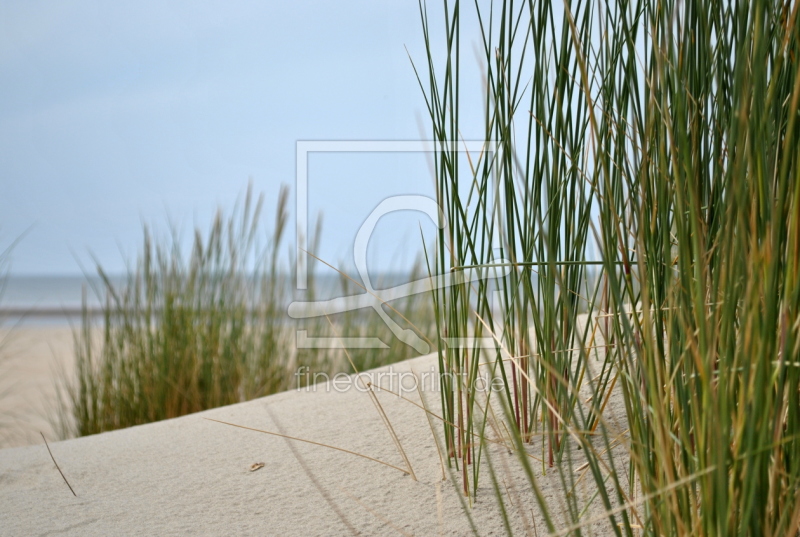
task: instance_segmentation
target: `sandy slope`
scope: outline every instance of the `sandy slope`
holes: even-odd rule
[[[407,454],[417,480],[399,470],[346,453],[220,424],[203,418],[212,418],[326,443],[373,457],[398,467],[406,467],[368,394],[356,389],[335,391],[330,384],[322,384],[309,391],[292,391],[176,419],[93,436],[50,444],[54,455],[78,496],[71,495],[43,445],[0,450],[0,535],[167,535],[182,534],[325,535],[374,534],[463,535],[471,531],[452,480],[443,481],[438,453],[424,412],[414,405],[384,391],[377,395]],[[492,448],[493,458],[511,502],[512,519],[517,532],[548,533],[514,459],[503,448]],[[505,533],[486,471],[472,513],[481,535]],[[558,512],[563,490],[555,470],[542,477],[542,465],[535,467],[544,493]],[[434,355],[396,364],[391,371],[396,375],[413,368],[417,373],[428,372],[436,365]],[[397,389],[399,377],[387,377],[388,368],[372,371],[372,378]],[[430,380],[424,386],[431,410],[439,413],[439,396]],[[590,496],[593,488],[585,478],[578,487],[580,495]],[[262,462],[264,468],[250,472],[251,464]],[[541,454],[541,446],[531,446],[531,455]],[[580,465],[581,451],[573,452]],[[415,391],[407,396],[419,402]],[[597,512],[593,506],[587,516]]]

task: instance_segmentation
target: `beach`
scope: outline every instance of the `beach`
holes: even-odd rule
[[[0,448],[16,447],[42,443],[41,432],[50,440],[58,439],[58,432],[54,426],[58,410],[57,383],[71,373],[74,367],[73,330],[67,322],[62,322],[25,324],[10,328],[6,327],[0,329],[0,392]]]
[[[422,406],[427,406],[432,416],[440,413],[437,385],[425,379],[424,372],[436,374],[436,355],[429,355],[368,372],[370,380],[394,391],[376,390],[377,407],[354,376],[340,376],[337,380],[161,422],[50,444],[51,453],[75,493],[74,497],[43,444],[0,450],[0,533],[6,535],[50,534],[87,535],[179,534],[308,535],[462,535],[471,533],[469,514],[481,534],[504,533],[504,526],[486,465],[476,499],[463,497],[457,470],[447,470],[436,445],[442,446],[441,426],[434,417],[430,423]],[[515,455],[500,445],[487,447],[508,503],[510,521],[515,532],[546,533],[546,526]],[[559,472],[536,461],[543,448],[538,441],[527,447],[540,489],[557,512],[563,490]],[[578,479],[577,494],[590,499],[595,490],[592,478]],[[397,448],[377,409],[383,410],[403,451]],[[600,514],[600,501],[592,502],[586,521]],[[425,403],[409,379],[416,373]],[[240,427],[287,435],[289,439]],[[583,454],[577,449],[570,454],[579,462]],[[623,411],[612,404],[609,416]],[[606,521],[596,526],[601,535]]]

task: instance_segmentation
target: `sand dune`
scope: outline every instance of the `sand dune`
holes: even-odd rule
[[[7,535],[238,534],[271,535],[463,535],[471,532],[454,477],[445,480],[432,430],[421,408],[384,390],[376,394],[406,454],[415,478],[395,445],[368,393],[352,387],[353,377],[342,377],[336,383],[320,384],[309,390],[296,390],[175,419],[94,436],[52,443],[52,453],[78,497],[74,497],[60,476],[43,444],[0,450],[0,533]],[[490,449],[512,503],[511,516],[516,531],[546,533],[546,527],[513,457],[503,448]],[[420,402],[407,372],[432,375],[437,359],[430,355],[370,372],[371,378],[386,387],[404,382],[407,399]],[[471,513],[481,534],[505,533],[487,470]],[[353,454],[221,424],[205,418],[220,420],[337,446],[388,463],[382,464]],[[551,470],[539,480],[545,495],[557,507],[563,494],[557,472]],[[434,383],[425,381],[423,386],[432,411],[439,413],[439,397]],[[578,493],[591,495],[589,480],[585,480]],[[437,422],[433,428],[441,439],[441,428]],[[255,463],[265,464],[259,470],[250,471]],[[542,447],[530,446],[533,455]]]

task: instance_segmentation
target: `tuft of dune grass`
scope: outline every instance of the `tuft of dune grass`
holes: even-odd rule
[[[444,33],[430,25],[426,3],[419,3],[427,62],[415,66],[436,145],[437,196],[448,223],[427,258],[432,274],[480,267],[498,278],[435,291],[443,412],[449,463],[459,475],[463,494],[474,496],[488,452],[471,438],[492,426],[476,389],[480,363],[489,363],[504,389],[495,395],[534,495],[553,535],[578,534],[590,524],[586,501],[573,494],[576,470],[590,472],[610,535],[795,535],[800,527],[800,189],[800,28],[797,3],[789,0],[709,1],[505,2],[490,5],[446,3]],[[482,106],[461,101],[463,45],[473,42],[484,73]],[[478,113],[483,120],[486,152],[460,157],[461,126]],[[620,437],[603,412],[613,392],[623,400],[627,421]],[[536,482],[538,473],[559,471],[564,497],[546,500]],[[543,464],[535,469],[524,455],[541,432]],[[473,335],[489,343],[447,344]],[[570,453],[576,445],[587,459],[579,465]],[[495,486],[498,503],[508,507],[509,497]],[[461,36],[469,16],[476,33]],[[497,275],[499,266],[513,267],[506,276]]]
[[[292,271],[281,250],[286,229],[288,189],[284,186],[277,197],[270,235],[262,232],[263,195],[255,200],[251,188],[229,218],[218,212],[207,234],[197,229],[189,256],[185,258],[177,232],[165,240],[156,240],[146,226],[139,258],[121,284],[97,267],[102,284],[95,292],[103,299],[102,316],[98,323],[85,307],[81,327],[74,332],[76,363],[75,380],[67,383],[65,374],[61,388],[69,403],[61,411],[59,428],[64,436],[87,435],[161,420],[251,399],[323,380],[352,367],[366,369],[416,356],[414,349],[396,340],[374,311],[350,311],[331,316],[339,331],[334,335],[324,317],[295,321],[287,316]],[[313,348],[297,348],[298,329],[317,337],[378,337],[387,343],[386,349],[353,349],[350,362],[336,344]],[[421,325],[431,317],[427,297],[412,294],[395,305],[400,315],[417,318]],[[354,286],[344,274],[339,277],[339,290],[318,289],[317,266],[311,266],[307,299],[314,301],[321,292],[351,294]],[[311,241],[312,251],[318,250],[320,225]],[[419,267],[408,278],[419,277]],[[266,235],[266,246],[259,246]]]

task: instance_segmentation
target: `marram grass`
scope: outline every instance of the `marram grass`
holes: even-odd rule
[[[68,388],[75,434],[86,435],[164,419],[245,400],[277,390],[285,384],[289,366],[279,354],[284,348],[283,334],[276,320],[283,290],[277,279],[276,258],[286,221],[285,206],[287,192],[282,190],[277,207],[274,237],[265,256],[254,260],[261,201],[254,204],[249,191],[240,214],[226,221],[218,213],[206,238],[197,230],[189,259],[184,260],[177,237],[164,244],[155,243],[147,229],[138,261],[122,285],[117,285],[98,267],[104,285],[100,292],[105,299],[99,345],[91,317],[85,313],[80,331],[75,333],[76,379]],[[254,262],[257,275],[249,277],[248,270]]]
[[[504,387],[498,396],[520,455],[541,430],[546,436],[546,468],[531,468],[525,455],[520,457],[552,533],[580,534],[587,522],[576,496],[565,493],[556,506],[539,495],[535,473],[554,467],[569,492],[575,469],[568,445],[580,445],[607,515],[608,535],[796,535],[800,526],[800,180],[800,100],[798,3],[790,0],[543,2],[502,1],[488,6],[445,2],[445,34],[433,33],[425,3],[420,5],[428,68],[416,68],[440,151],[436,160],[437,195],[448,222],[428,260],[430,270],[438,274],[468,266],[495,270],[500,259],[514,268],[498,281],[497,294],[486,280],[434,292],[442,372],[442,398],[449,461],[460,473],[464,495],[475,495],[487,451],[471,440],[474,430],[486,431],[488,416],[475,392],[479,362],[491,362]],[[481,107],[461,101],[462,44],[477,42],[484,71],[485,99]],[[628,425],[623,439],[629,465],[601,454],[615,442],[602,408],[613,389],[621,391]],[[463,126],[480,109],[488,149],[465,165],[457,156]],[[489,335],[495,348],[452,343]],[[477,18],[475,34],[461,36],[463,17]],[[510,508],[497,488],[500,507]]]
[[[283,188],[277,198],[273,229],[265,248],[260,248],[263,197],[254,202],[251,190],[227,220],[220,211],[206,235],[197,229],[189,258],[185,258],[176,232],[170,240],[159,242],[145,229],[143,246],[136,264],[120,285],[98,268],[103,284],[96,292],[106,299],[99,324],[85,311],[80,329],[75,331],[76,369],[73,382],[63,382],[68,403],[62,411],[59,427],[63,435],[87,435],[170,418],[247,400],[323,380],[338,372],[375,367],[415,356],[415,350],[394,339],[390,331],[371,310],[346,312],[330,316],[334,328],[324,316],[296,322],[286,314],[290,294],[289,267],[282,259],[280,250],[287,220],[287,189]],[[388,343],[386,349],[355,349],[348,360],[340,348],[305,348],[299,344],[298,329],[318,338],[372,336]],[[417,321],[413,328],[424,332],[430,308],[425,295],[412,295],[393,304],[399,314]],[[310,294],[302,299],[313,301],[317,296],[317,269],[312,265],[309,280]],[[341,275],[339,292],[353,292],[350,280]],[[312,236],[312,253],[319,242]]]

